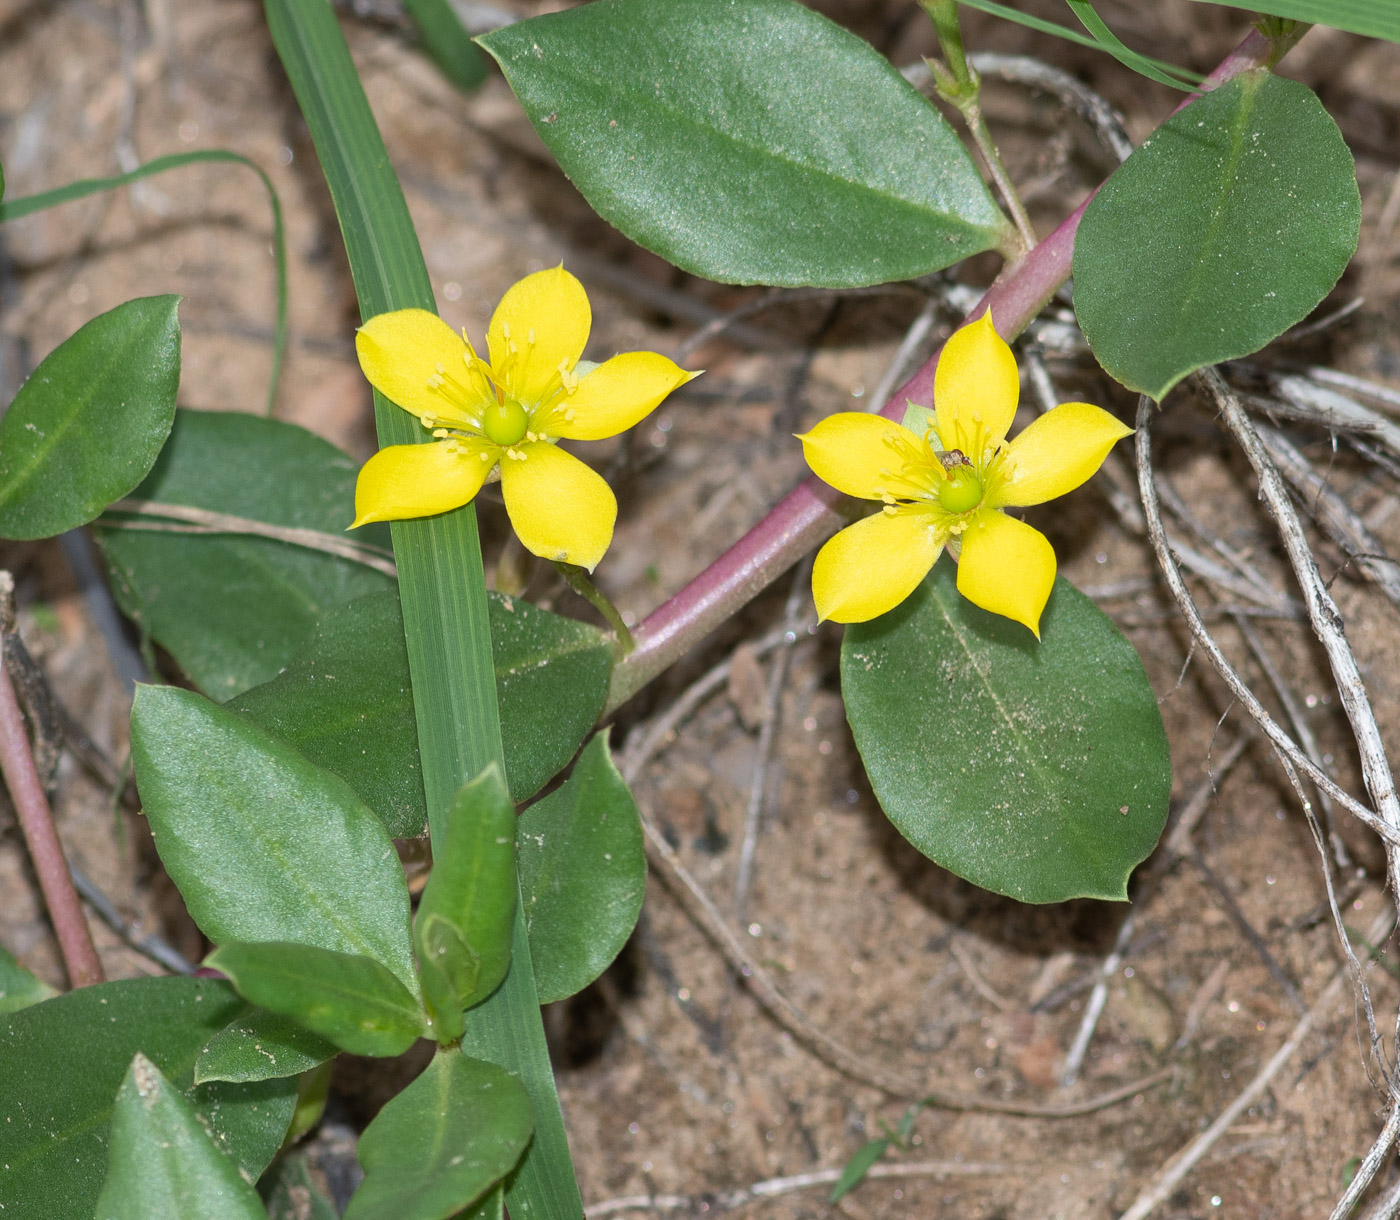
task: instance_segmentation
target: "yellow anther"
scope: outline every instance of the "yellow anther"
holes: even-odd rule
[[[532,326],[527,333],[527,344],[533,346],[537,340],[537,331]]]

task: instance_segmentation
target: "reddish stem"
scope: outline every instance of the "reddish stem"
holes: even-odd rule
[[[71,986],[80,987],[102,982],[105,977],[57,835],[47,797],[36,768],[24,721],[8,672],[0,656],[0,771],[10,792],[60,948]]]
[[[622,704],[702,638],[745,605],[800,558],[848,522],[836,507],[844,497],[813,475],[794,489],[736,544],[643,621],[634,632],[635,649],[615,666],[605,715]],[[965,320],[973,321],[991,307],[999,334],[1009,341],[1022,332],[1070,275],[1076,230],[1092,194],[1043,241],[1018,262],[1006,268]],[[1254,29],[1203,83],[1203,92],[1245,71],[1274,62],[1301,32],[1282,46]],[[882,406],[881,415],[902,419],[908,400],[931,405],[934,374],[941,348]]]

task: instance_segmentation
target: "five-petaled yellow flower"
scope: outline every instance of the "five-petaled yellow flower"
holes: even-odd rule
[[[695,376],[657,353],[622,353],[599,365],[578,367],[591,328],[591,311],[584,289],[576,278],[560,267],[531,274],[509,288],[492,317],[487,334],[489,362],[480,358],[468,340],[431,312],[409,308],[372,317],[357,332],[356,347],[365,377],[387,398],[418,417],[437,442],[386,447],[361,469],[356,486],[354,527],[370,522],[436,515],[470,502],[498,465],[508,519],[525,547],[538,556],[594,569],[611,542],[618,505],[608,483],[581,461],[556,446],[559,439],[592,440],[614,436],[641,421],[672,391]]]
[[[824,420],[801,438],[808,463],[820,478],[846,494],[885,503],[882,511],[843,530],[825,544],[816,559],[811,580],[819,617],[845,623],[869,621],[899,605],[927,575],[945,546],[959,550],[957,589],[975,605],[1022,623],[1039,637],[1039,623],[1056,575],[1056,559],[1050,543],[1039,531],[1000,510],[1039,504],[1077,488],[1099,468],[1115,442],[1132,431],[1106,411],[1086,403],[1063,403],[1039,418],[1008,444],[1005,439],[1018,406],[1019,380],[1013,352],[995,331],[989,311],[948,339],[934,374],[935,425],[922,435],[875,414],[839,413]]]

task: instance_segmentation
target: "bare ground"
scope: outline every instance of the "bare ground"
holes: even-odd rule
[[[613,742],[625,745],[707,668],[732,657],[731,676],[639,772],[636,794],[725,916],[733,917],[737,857],[755,769],[764,776],[765,813],[742,939],[808,1019],[883,1071],[986,1097],[1051,1105],[1099,1094],[1171,1066],[1170,1077],[1113,1107],[1072,1119],[926,1110],[900,1163],[941,1162],[905,1177],[873,1179],[832,1210],[817,1187],[746,1205],[763,1217],[1108,1217],[1120,1214],[1161,1166],[1241,1091],[1316,999],[1342,962],[1311,837],[1271,755],[1254,745],[1221,776],[1183,860],[1155,866],[1076,1086],[1058,1084],[1090,990],[1130,908],[1088,901],[1035,909],[981,892],[917,856],[884,821],[858,763],[839,701],[836,630],[800,631],[789,653],[771,751],[757,749],[771,661],[745,646],[784,622],[788,579],[621,712]],[[0,156],[14,197],[191,147],[232,147],[268,168],[286,206],[292,259],[292,349],[276,411],[364,457],[373,445],[369,397],[353,358],[354,299],[328,198],[256,5],[245,0],[0,0]],[[647,1194],[694,1196],[696,1213],[722,1210],[721,1192],[841,1164],[902,1105],[835,1072],[766,1016],[663,886],[653,884],[636,938],[601,985],[548,1013],[570,1133],[586,1201]],[[394,26],[346,17],[346,30],[408,197],[444,316],[479,333],[500,293],[521,274],[563,260],[588,285],[596,316],[591,354],[642,347],[671,351],[698,325],[757,296],[680,275],[597,220],[554,167],[498,77],[472,99],[455,94]],[[626,453],[599,446],[591,456],[612,465],[623,507],[616,544],[599,576],[617,602],[640,619],[754,523],[803,471],[792,431],[874,392],[923,297],[898,291],[780,306],[695,354],[707,375],[667,404]],[[183,406],[260,410],[269,369],[274,297],[268,205],[251,173],[205,165],[6,226],[0,247],[0,388],[6,399],[33,363],[95,313],[152,290],[185,294]],[[1385,1112],[1349,985],[1267,1089],[1154,1214],[1164,1218],[1326,1216]],[[1400,280],[1394,238],[1400,126],[1400,49],[1314,30],[1285,66],[1319,91],[1356,153],[1365,211],[1360,255],[1325,309],[1365,296],[1347,320],[1279,350],[1276,361],[1323,363],[1400,389]],[[1043,518],[1067,574],[1117,616],[1147,664],[1170,732],[1178,806],[1217,765],[1245,720],[1189,641],[1144,541],[1122,528],[1092,484]],[[23,632],[67,708],[110,758],[125,758],[127,695],[63,552],[51,543],[0,546],[20,585]],[[204,948],[150,848],[145,827],[68,754],[61,763],[57,817],[68,851],[125,914],[197,960]],[[1161,468],[1210,541],[1231,547],[1278,589],[1294,592],[1246,467],[1202,406],[1180,391],[1157,426]],[[1047,97],[989,84],[990,118],[1044,233],[1113,165],[1084,128]],[[1400,726],[1400,614],[1327,542],[1317,544],[1389,741]],[[1340,781],[1361,791],[1349,736],[1321,655],[1296,617],[1251,619]],[[1139,139],[1168,113],[1174,98],[1101,57],[968,13],[970,47],[1040,53],[1107,95]],[[1240,12],[1179,1],[1102,9],[1126,41],[1207,72],[1244,32]],[[63,976],[11,812],[0,804],[0,942],[56,986]],[[345,1140],[416,1068],[412,1054],[396,1066],[345,1061],[316,1154],[333,1182],[349,1174]],[[1301,429],[1310,457],[1392,550],[1400,540],[1393,478]],[[820,5],[905,64],[933,47],[914,5],[844,1]],[[1377,842],[1344,818],[1346,920],[1362,929],[1390,904]],[[503,512],[489,498],[482,518],[489,567],[583,615],[507,547]],[[1051,357],[1063,395],[1133,408],[1083,357]],[[159,971],[99,923],[97,941],[112,978]],[[1279,702],[1234,624],[1214,624],[1225,647],[1271,708]],[[1389,974],[1370,974],[1383,1030],[1400,1000]],[[958,277],[983,284],[995,268],[975,260]],[[956,323],[945,310],[924,354]],[[1064,21],[1060,5],[1024,5]],[[521,16],[553,6],[514,2]]]

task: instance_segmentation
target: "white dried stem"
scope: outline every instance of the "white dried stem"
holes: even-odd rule
[[[1316,765],[1272,717],[1238,674],[1206,627],[1200,611],[1185,584],[1178,559],[1165,533],[1155,478],[1151,465],[1150,424],[1154,408],[1151,400],[1142,395],[1139,403],[1136,436],[1139,489],[1148,526],[1148,536],[1156,552],[1163,575],[1192,633],[1236,698],[1260,727],[1271,742],[1321,790],[1326,791],[1335,802],[1382,837],[1390,849],[1400,847],[1400,834],[1395,827],[1359,802]]]

